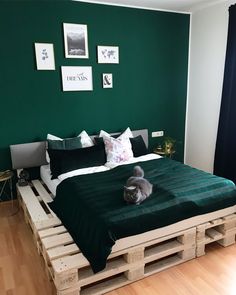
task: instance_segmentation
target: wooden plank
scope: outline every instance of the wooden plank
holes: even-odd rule
[[[50,259],[51,260],[57,259],[64,256],[76,254],[80,252],[80,250],[76,244],[74,243],[75,244],[70,244],[65,246],[61,246],[49,249],[47,251],[48,256]]]
[[[30,186],[27,185],[27,186],[22,187],[18,186],[18,189],[21,195],[23,201],[27,208],[27,210],[29,213],[31,220],[34,222],[42,221],[43,220],[48,219],[48,217],[38,201],[37,197],[35,195],[32,190]]]
[[[39,180],[34,180],[32,181],[33,185],[39,194],[39,200],[42,200],[47,208],[51,215],[55,217],[56,215],[51,209],[48,205],[48,203],[52,202],[53,200],[51,196],[47,191]]]
[[[222,233],[221,233],[213,228],[208,229],[206,231],[206,235],[211,238],[211,239],[215,241],[221,239],[223,237]]]
[[[214,227],[223,223],[224,223],[224,220],[221,218],[220,218],[210,221],[210,226],[208,228]]]
[[[63,290],[57,290],[57,295],[78,295],[82,294],[80,292],[80,288],[79,284],[75,284],[73,287]]]
[[[81,292],[81,295],[102,295],[110,291],[123,286],[130,283],[130,281],[123,275],[121,275],[121,276],[113,278],[112,278],[107,281],[102,282],[90,287],[83,290],[82,288]]]
[[[236,213],[235,213],[233,214],[232,214],[222,217],[224,221],[225,219],[226,223],[227,221],[236,220]]]
[[[59,226],[50,228],[40,231],[39,232],[39,236],[40,238],[44,238],[60,234],[67,232],[66,228],[63,225]]]
[[[34,186],[38,192],[39,194],[45,202],[52,202],[53,200],[53,198],[51,196],[46,190],[42,184],[39,180],[32,180],[32,182]]]
[[[145,277],[155,273],[159,272],[168,268],[174,266],[183,262],[185,261],[182,259],[177,255],[174,256],[171,256],[166,258],[166,259],[159,261],[150,265],[145,266],[145,271],[144,275]]]
[[[146,250],[145,251],[145,257],[144,259],[145,263],[148,263],[170,255],[178,252],[183,250],[185,246],[177,241],[171,241],[166,244],[162,245],[157,245],[156,247]]]
[[[47,215],[47,219],[34,222],[35,223],[35,227],[38,231],[49,228],[60,225],[62,224],[59,218],[57,217],[53,217],[49,218]]]
[[[227,235],[221,240],[217,241],[217,244],[218,242],[221,246],[225,247],[235,244],[235,234],[233,235]]]
[[[78,254],[69,256],[65,256],[58,259],[54,260],[51,261],[54,273],[61,273],[69,270],[73,268],[74,269],[79,269],[90,265],[88,261],[83,255],[84,254],[80,253]]]
[[[43,245],[45,249],[47,249],[63,245],[69,244],[74,242],[71,236],[68,232],[61,234],[52,236],[50,237],[44,238],[41,240]]]
[[[95,274],[93,272],[91,268],[90,267],[83,270],[83,269],[79,271],[79,281],[81,286],[84,286],[110,277],[123,272],[129,269],[131,267],[130,266],[122,257],[113,261],[108,261],[107,264],[106,268],[102,271]]]

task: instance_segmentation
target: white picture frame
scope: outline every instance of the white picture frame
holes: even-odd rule
[[[119,64],[119,47],[117,46],[97,46],[97,53],[98,63],[109,64]]]
[[[55,64],[54,51],[54,47],[52,43],[35,43],[35,50],[36,62],[36,66],[37,70],[55,70]]]
[[[63,66],[61,67],[62,81],[62,87],[63,91],[92,91],[93,89],[92,66]]]
[[[87,25],[83,24],[79,24],[63,23],[64,38],[65,56],[67,58],[89,58],[88,42],[88,38]]]
[[[113,88],[113,74],[111,73],[104,73],[103,72],[102,77],[103,88]]]

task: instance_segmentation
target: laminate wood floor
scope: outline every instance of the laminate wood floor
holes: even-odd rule
[[[107,295],[209,295],[236,295],[236,245],[224,248],[216,244],[207,247],[207,255],[190,261],[139,281],[111,292]],[[0,295],[56,295],[53,283],[49,282],[44,271],[43,260],[38,254],[32,238],[32,234],[29,226],[25,224],[22,212],[20,210],[16,215],[10,216],[11,208],[10,203],[0,203]]]

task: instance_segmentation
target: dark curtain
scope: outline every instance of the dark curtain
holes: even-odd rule
[[[232,5],[229,9],[229,20],[228,35],[226,56],[224,77],[221,106],[219,122],[216,146],[214,166],[214,174],[233,180],[236,184],[236,5]]]

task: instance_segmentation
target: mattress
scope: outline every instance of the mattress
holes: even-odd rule
[[[149,154],[142,156],[138,157],[134,157],[128,161],[124,163],[119,164],[109,163],[103,166],[90,167],[86,168],[79,169],[59,175],[58,178],[52,180],[51,177],[50,165],[44,165],[40,167],[40,174],[41,178],[53,195],[54,196],[56,196],[56,191],[57,187],[61,182],[62,181],[66,179],[74,176],[88,174],[106,171],[116,167],[120,165],[129,164],[137,162],[140,162],[149,160],[162,158],[161,156],[154,154]]]
[[[40,176],[43,181],[46,185],[52,194],[54,198],[55,194],[56,196],[56,189],[58,185],[61,181],[61,180],[57,179],[59,178],[51,180],[51,176],[50,165],[48,164],[49,165],[44,165],[40,167]]]

